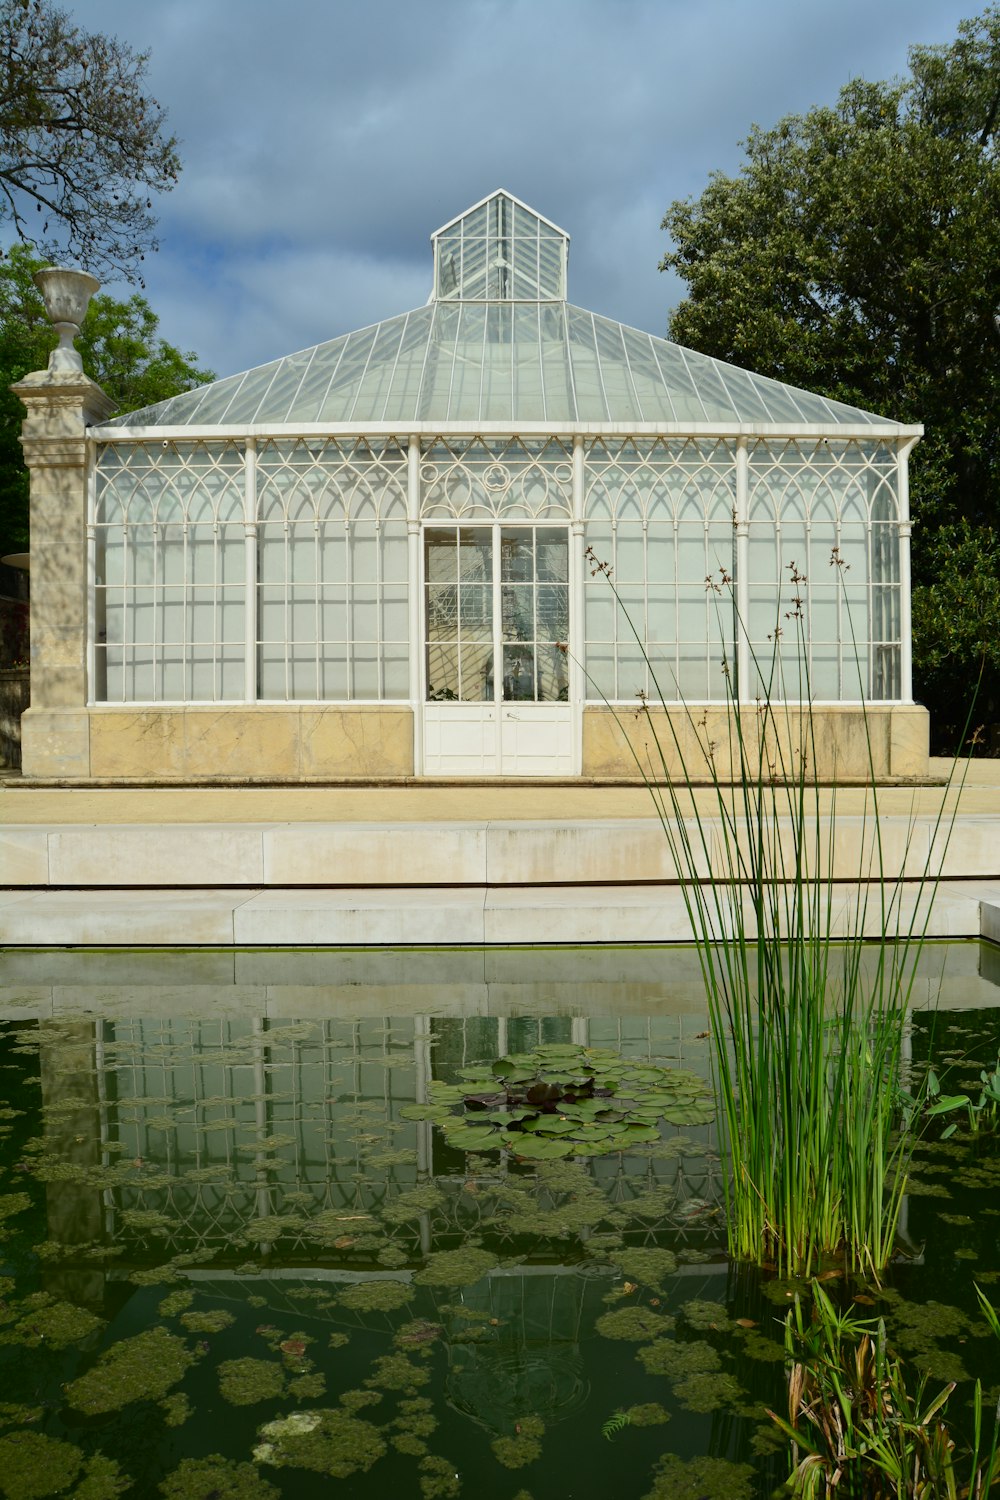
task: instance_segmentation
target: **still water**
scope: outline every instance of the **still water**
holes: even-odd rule
[[[478,1500],[767,1496],[788,1472],[786,1452],[765,1409],[784,1410],[783,1325],[790,1288],[728,1264],[701,981],[689,949],[587,950],[88,952],[10,950],[0,955],[0,1256],[0,1492],[14,1500],[57,1495],[259,1500],[281,1496],[476,1496]],[[1000,1303],[1000,1156],[994,1136],[959,1137],[923,1146],[902,1226],[910,1253],[882,1288],[851,1286],[859,1312],[884,1313],[896,1348],[936,1383],[981,1377],[995,1402],[1000,1352],[975,1310],[974,1281]],[[1000,966],[996,949],[966,943],[928,947],[922,961],[907,1046],[916,1063],[934,1053],[956,1088],[998,1061]],[[601,1064],[617,1096],[560,1106],[568,1135],[550,1134],[530,1157],[454,1125],[463,1094],[479,1093],[504,1129],[521,1129],[535,1075],[573,1081],[587,1056]],[[521,1084],[489,1082],[498,1058]]]

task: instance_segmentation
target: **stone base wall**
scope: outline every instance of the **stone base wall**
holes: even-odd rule
[[[26,711],[23,722],[23,768],[25,776],[136,780],[155,779],[198,780],[209,778],[296,780],[405,777],[413,774],[413,714],[408,708],[368,705],[250,707],[215,705],[153,708],[98,707],[79,711]]]
[[[272,779],[276,781],[407,778],[414,774],[412,711],[407,707],[370,705],[204,706],[150,708],[26,709],[22,722],[23,772],[26,777],[115,780]],[[606,707],[584,709],[582,771],[584,778],[642,780],[636,758],[651,776],[662,770],[654,728],[669,776],[683,776],[683,761],[694,780],[708,778],[710,745],[720,777],[731,775],[729,713],[724,707],[658,708],[639,715],[628,706],[617,717]],[[929,717],[920,706],[817,706],[813,717],[817,775],[823,780],[869,781],[869,754],[876,779],[923,778],[928,774]],[[766,764],[776,772],[798,765],[798,712],[790,709],[782,756],[773,726],[766,731]],[[753,743],[762,723],[755,709],[745,710],[743,733]]]
[[[813,728],[801,723],[801,709],[776,710],[777,724],[764,724],[760,712],[751,705],[744,710],[742,730],[753,765],[762,731],[764,735],[765,764],[779,776],[799,769],[799,743],[811,743],[817,763],[812,770],[821,780],[866,781],[875,779],[925,778],[929,772],[929,714],[921,705],[817,705],[813,710]],[[583,720],[583,775],[591,777],[659,778],[664,767],[669,777],[683,776],[685,766],[693,781],[708,779],[712,770],[711,756],[721,779],[728,780],[735,769],[735,736],[728,707],[691,705],[640,711],[626,705],[616,714],[606,707],[586,707]]]

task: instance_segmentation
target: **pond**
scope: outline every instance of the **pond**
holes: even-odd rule
[[[42,1497],[310,1497],[335,1493],[521,1500],[561,1497],[767,1497],[788,1472],[787,1450],[766,1409],[784,1410],[784,1319],[795,1288],[727,1262],[706,1026],[696,958],[689,949],[91,952],[9,950],[0,956],[0,1183],[0,1492],[14,1500]],[[935,1388],[956,1379],[951,1420],[961,1428],[976,1375],[996,1403],[1000,1349],[977,1310],[974,1282],[1000,1304],[1000,1152],[991,1132],[942,1140],[939,1127],[922,1141],[902,1223],[906,1251],[882,1286],[830,1284],[861,1315],[884,1314],[893,1346]],[[996,1065],[1000,1040],[1000,954],[965,942],[925,950],[907,1040],[915,1066],[933,1056],[956,1088]]]

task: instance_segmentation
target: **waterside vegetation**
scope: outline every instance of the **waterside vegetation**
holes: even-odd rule
[[[803,605],[809,581],[793,562],[787,567],[790,598],[776,607],[769,657],[761,658],[736,605],[732,578],[724,568],[705,582],[714,601],[729,724],[728,741],[720,746],[708,739],[707,722],[684,703],[681,720],[662,710],[679,699],[673,685],[657,680],[657,664],[633,625],[606,564],[589,551],[592,571],[605,577],[647,663],[656,694],[639,698],[642,741],[619,715],[619,723],[652,797],[678,876],[698,951],[710,1016],[717,1104],[725,1126],[727,1234],[731,1255],[804,1278],[831,1264],[877,1279],[892,1256],[921,1104],[906,1088],[903,1048],[909,1000],[949,832],[946,787],[925,856],[918,855],[912,827],[891,865],[883,842],[870,727],[863,709],[865,674],[858,659],[860,698],[870,774],[853,878],[844,886],[836,788],[821,785]],[[694,786],[708,782],[710,812],[701,812]],[[874,971],[862,962],[871,938],[878,944]],[[739,682],[741,659],[753,687]],[[830,560],[842,575],[843,561],[835,550]]]

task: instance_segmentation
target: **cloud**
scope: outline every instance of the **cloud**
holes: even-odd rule
[[[794,0],[703,0],[478,0],[263,0],[169,0],[141,9],[129,0],[90,0],[76,15],[90,29],[116,33],[138,50],[150,49],[150,81],[180,139],[184,169],[177,189],[160,201],[162,251],[148,266],[148,292],[167,338],[195,350],[219,372],[231,371],[422,303],[430,286],[430,233],[497,186],[508,188],[571,233],[570,296],[586,306],[658,333],[682,288],[655,269],[666,245],[659,223],[670,200],[700,192],[713,169],[738,170],[740,141],[750,127],[831,99],[851,76],[887,77],[904,70],[909,42],[949,42],[967,8],[964,0],[844,0],[836,8]]]

